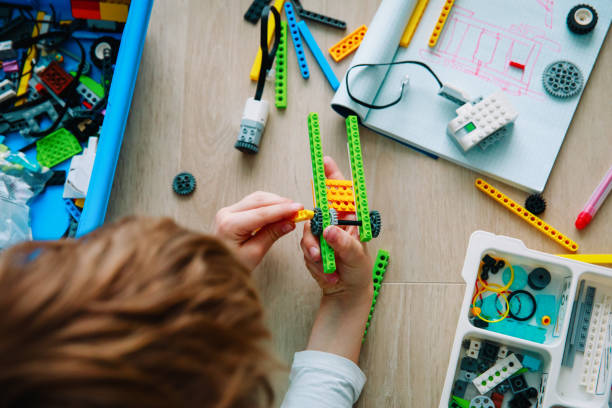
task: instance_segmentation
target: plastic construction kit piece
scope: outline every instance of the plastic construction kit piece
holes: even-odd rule
[[[329,52],[334,61],[339,62],[358,48],[362,41],[367,31],[367,27],[363,25],[341,40],[336,44],[330,48],[329,47]]]
[[[594,300],[596,289],[595,287],[588,287],[585,295],[585,299],[580,306],[580,311],[576,323],[574,344],[577,351],[584,351],[586,344],[593,308]]]
[[[333,18],[322,15],[318,13],[306,10],[300,7],[298,10],[299,17],[330,26],[335,28],[342,29],[342,30],[346,29],[346,22]]]
[[[580,92],[584,84],[584,80],[581,72],[575,64],[567,61],[557,61],[548,65],[543,72],[542,79],[543,87],[550,95],[561,98],[570,97]]]
[[[321,209],[322,219],[322,231],[330,225],[329,207],[327,197],[327,190],[325,182],[325,176],[321,141],[318,114],[311,112],[308,116],[308,130],[311,156],[313,175],[313,186],[315,197],[316,206]],[[333,273],[336,269],[335,257],[333,249],[328,245],[322,235],[320,241],[321,253],[323,268],[325,273]]]
[[[196,187],[196,182],[195,177],[190,173],[186,172],[182,172],[174,177],[172,186],[175,193],[181,196],[185,196],[193,193]]]
[[[493,402],[489,397],[485,396],[475,396],[470,402],[469,408],[495,408],[495,406]]]
[[[68,199],[64,199],[65,204],[67,212],[71,215],[70,216],[77,222],[81,221],[80,220],[81,212],[76,206],[72,200]]]
[[[521,63],[519,63],[515,61],[510,61],[509,64],[509,66],[519,69],[523,70],[525,69],[525,65]]]
[[[73,77],[64,70],[56,61],[52,61],[47,67],[39,76],[42,81],[57,95],[61,95],[65,89],[69,86],[73,79]]]
[[[254,154],[258,152],[260,143],[266,124],[269,112],[269,103],[264,100],[256,100],[252,97],[247,100],[244,109],[239,132],[235,148],[245,153]]]
[[[374,291],[372,303],[365,330],[364,335],[364,339],[370,326],[374,311],[374,310],[387,267],[389,262],[390,256],[389,252],[384,250],[380,249],[377,254],[373,269],[373,279]]]
[[[481,342],[477,340],[470,340],[469,349],[468,347],[467,355],[470,357],[477,359],[478,357],[481,346]]]
[[[468,384],[466,381],[458,380],[457,380],[454,385],[452,391],[453,395],[463,398],[465,395]]]
[[[82,148],[75,136],[64,128],[60,128],[36,142],[37,154],[37,159],[40,164],[46,167],[50,168],[60,163],[81,152]]]
[[[510,354],[509,356],[499,361],[492,367],[472,381],[474,385],[482,395],[487,392],[519,370],[522,366],[515,354]]]
[[[449,408],[470,408],[470,401],[464,399],[457,396],[453,395],[452,400],[449,405]]]
[[[103,20],[125,23],[127,20],[129,9],[128,4],[122,4],[114,0],[107,1],[103,1],[99,3],[100,11],[100,19]]]
[[[72,158],[64,187],[63,198],[76,199],[84,199],[87,195],[92,172],[97,150],[98,137],[89,137],[88,144],[81,155],[77,155]]]
[[[298,28],[294,10],[291,2],[287,1],[284,6],[286,15],[288,22],[288,26],[295,49],[299,67],[301,75],[305,79],[309,79],[309,70],[307,61],[304,52],[304,50]]]
[[[308,210],[300,210],[292,220],[294,223],[301,222],[313,219],[314,217],[314,211]]]
[[[433,31],[431,35],[428,43],[429,47],[433,47],[436,45],[440,35],[443,29],[449,14],[454,3],[454,0],[446,0],[444,4],[440,14]]]
[[[518,113],[501,91],[486,98],[474,105],[467,103],[456,109],[457,117],[450,121],[447,128],[449,133],[461,147],[465,153],[476,145],[482,142],[483,140],[516,120]]]
[[[377,238],[379,235],[381,231],[382,227],[381,215],[380,215],[379,211],[375,210],[371,210],[373,211],[370,211],[370,221],[372,234],[372,238]]]
[[[12,81],[5,79],[4,81],[0,82],[0,102],[4,102],[6,100],[13,98],[17,96],[17,94],[14,88]]]
[[[359,133],[357,116],[349,115],[346,120],[346,124],[349,153],[355,198],[355,203],[357,220],[363,222],[359,229],[360,241],[366,242],[372,239],[372,231],[366,191],[365,179]]]
[[[571,9],[567,16],[566,22],[569,30],[576,34],[585,34],[591,32],[595,27],[598,20],[598,16],[596,10],[592,6],[585,4],[580,4]]]
[[[502,193],[494,187],[487,183],[482,178],[477,178],[475,182],[475,186],[484,193],[505,207],[513,213],[565,248],[569,251],[574,252],[578,251],[578,244],[566,236],[560,233],[554,228],[536,216],[524,209],[515,202]]]
[[[19,131],[23,136],[27,136],[32,133],[40,132],[40,127],[38,122],[38,118],[46,115],[52,122],[58,119],[58,115],[51,101],[49,100],[31,107],[18,110],[6,113],[0,115],[9,125],[4,126],[0,123],[0,134],[9,131]]]
[[[270,0],[254,0],[249,7],[247,11],[244,16],[245,20],[253,24],[257,24],[261,16],[261,13],[264,7],[269,4]]]
[[[281,31],[280,42],[278,46],[276,54],[275,85],[275,105],[278,109],[287,107],[287,29],[288,27],[286,21],[281,21]]]
[[[311,232],[313,235],[319,237],[323,232],[323,223],[322,212],[320,208],[315,208],[314,210],[314,214],[310,224]]]
[[[404,47],[408,46],[421,19],[429,0],[419,0],[416,5],[407,24],[400,40],[400,46]]]
[[[546,207],[546,201],[541,194],[533,194],[528,196],[525,202],[525,208],[530,212],[535,215],[540,215],[545,211]]]
[[[297,25],[300,32],[305,42],[311,51],[315,59],[319,65],[329,83],[334,91],[337,90],[340,84],[337,78],[311,33],[308,27],[304,21],[300,21]]]
[[[551,280],[551,276],[549,271],[541,267],[538,267],[528,274],[528,284],[532,290],[541,290],[545,288],[549,284]]]
[[[536,326],[514,321],[510,319],[505,319],[505,320],[492,324],[487,327],[488,330],[494,332],[520,338],[537,343],[542,344],[546,341],[546,329]]]
[[[327,196],[330,207],[339,212],[355,212],[354,194],[352,181],[348,180],[340,180],[326,179]]]
[[[606,364],[602,364],[602,359],[607,358],[608,352],[606,345],[609,334],[608,330],[610,309],[611,305],[609,296],[605,296],[603,302],[595,304],[592,313],[584,355],[580,385],[585,386],[587,393],[593,394],[595,393],[599,376],[603,375]]]
[[[255,59],[251,68],[250,75],[251,80],[256,81],[258,80],[262,61],[262,52],[261,47],[258,47],[258,51],[256,55]],[[268,47],[271,43],[274,35],[275,29],[275,19],[271,17],[268,21],[268,39],[267,37]],[[273,7],[280,13],[283,6],[284,0],[275,0]]]

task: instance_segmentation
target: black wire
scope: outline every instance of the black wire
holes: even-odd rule
[[[280,40],[280,15],[277,9],[266,5],[262,11],[260,34],[260,46],[262,53],[261,63],[254,100],[261,100],[265,84],[267,73],[272,66]],[[274,38],[274,43],[272,49],[268,51],[268,19],[271,11],[275,19]]]
[[[362,101],[357,98],[350,92],[349,81],[349,75],[352,70],[358,67],[367,67],[388,66],[404,64],[412,64],[420,66],[424,68],[434,77],[440,88],[442,88],[443,84],[431,68],[426,64],[422,62],[413,60],[405,60],[403,61],[399,61],[388,63],[368,63],[353,65],[347,72],[345,79],[347,93],[352,100],[357,103],[370,109],[382,109],[387,108],[396,104],[402,99],[404,89],[406,82],[402,81],[400,93],[397,99],[385,105],[375,105]]]

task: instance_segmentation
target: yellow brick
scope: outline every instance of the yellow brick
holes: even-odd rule
[[[120,22],[126,22],[128,14],[129,9],[127,5],[123,4],[119,4],[107,2],[101,2],[100,5],[100,15],[102,20],[106,20]]]

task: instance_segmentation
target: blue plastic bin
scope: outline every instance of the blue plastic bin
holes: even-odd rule
[[[105,120],[102,127],[92,174],[85,203],[77,231],[77,236],[83,235],[103,225],[124,133],[140,62],[153,3],[153,0],[132,0],[129,11],[128,18],[121,36],[121,42],[108,101]],[[58,194],[50,194],[35,201],[32,205],[33,234],[35,239],[39,237],[45,238],[45,233],[38,233],[37,229],[44,229],[46,222],[50,225],[57,221],[53,216],[61,211],[62,218],[66,213],[58,189]],[[48,12],[51,3],[60,19],[72,19],[70,0],[5,0],[6,3],[30,6]]]

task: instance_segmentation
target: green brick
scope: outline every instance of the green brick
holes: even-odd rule
[[[359,228],[360,241],[365,242],[372,240],[372,234],[367,196],[360,141],[357,116],[352,115],[347,117],[346,122],[347,134],[349,149],[349,153],[355,200],[355,206],[357,219],[363,223]]]
[[[276,67],[275,74],[276,72],[275,85],[275,106],[280,109],[287,107],[287,33],[288,29],[286,21],[281,21],[281,32],[279,44],[276,55]]]
[[[382,249],[378,251],[376,260],[374,265],[372,274],[373,278],[374,296],[373,294],[372,304],[369,315],[362,341],[364,341],[367,331],[370,326],[374,311],[378,296],[379,296],[380,290],[389,261],[389,252]]]
[[[74,135],[64,128],[60,128],[36,142],[37,150],[37,160],[42,165],[49,168],[61,163],[82,151],[82,147]]]
[[[313,185],[315,196],[316,206],[322,210],[323,230],[330,225],[329,206],[327,196],[327,190],[325,182],[325,175],[318,116],[317,112],[308,114],[308,130],[312,163],[313,177]],[[321,234],[320,239],[321,252],[323,267],[325,273],[333,273],[336,269],[335,257],[333,249],[327,243]]]

